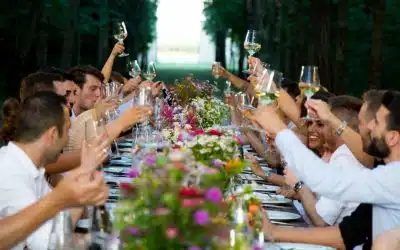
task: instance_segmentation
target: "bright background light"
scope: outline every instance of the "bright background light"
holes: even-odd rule
[[[202,30],[202,24],[204,17],[202,12],[204,0],[159,0],[157,15],[157,39],[154,50],[156,56],[156,60],[160,63],[208,63],[214,61],[214,47],[207,35]]]

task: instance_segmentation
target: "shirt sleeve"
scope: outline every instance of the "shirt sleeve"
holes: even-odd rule
[[[326,223],[330,225],[334,225],[342,211],[343,211],[343,205],[341,202],[329,199],[324,197],[320,197],[320,198],[316,204],[316,210],[318,214]]]
[[[343,221],[339,225],[339,229],[346,249],[352,249],[356,246],[363,244],[366,246],[371,246],[372,230],[372,208],[371,204],[360,204],[354,212],[349,216],[344,217]]]
[[[2,215],[7,216],[13,215],[36,202],[37,198],[34,190],[27,184],[31,182],[26,178],[22,177],[9,176],[8,178],[1,178],[0,193],[0,197],[1,211]],[[49,231],[49,225],[51,225],[51,221],[48,221],[36,230],[23,242],[22,242],[12,249],[13,250],[23,249],[26,245],[30,250],[40,250],[47,249],[51,226]],[[11,181],[13,180],[20,179],[25,180],[26,185],[21,185],[22,181]]]
[[[350,202],[367,203],[379,204],[383,206],[389,206],[400,203],[399,199],[400,191],[398,188],[400,185],[400,167],[395,164],[385,166],[381,166],[373,170],[351,166],[335,166],[329,167],[329,164],[323,161],[302,144],[292,131],[286,129],[278,134],[275,140],[277,146],[288,164],[288,167],[292,169],[299,178],[303,181],[315,192],[332,199]]]

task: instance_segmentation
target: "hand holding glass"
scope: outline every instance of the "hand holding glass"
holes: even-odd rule
[[[123,43],[125,38],[127,38],[128,34],[126,27],[125,22],[118,22],[114,24],[114,37],[119,43]],[[119,54],[119,57],[124,57],[129,55],[129,54],[122,52],[124,53]]]

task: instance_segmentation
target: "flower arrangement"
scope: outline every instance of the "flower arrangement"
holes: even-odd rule
[[[121,238],[124,242],[123,249],[190,249],[194,250],[210,248],[215,249],[227,249],[227,241],[222,240],[228,222],[226,217],[229,207],[223,202],[222,191],[219,187],[223,177],[220,171],[203,165],[197,165],[189,151],[174,151],[158,155],[152,154],[147,156],[144,160],[144,164],[140,173],[134,168],[128,175],[133,178],[131,183],[125,183],[121,185],[125,198],[115,210],[115,225],[121,232]]]
[[[229,106],[225,105],[222,101],[216,98],[205,98],[197,97],[192,100],[192,105],[196,111],[197,119],[200,127],[205,129],[213,127],[213,126],[222,124],[229,119],[230,115],[230,111]]]

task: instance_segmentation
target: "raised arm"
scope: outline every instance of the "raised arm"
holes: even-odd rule
[[[339,166],[329,167],[328,164],[319,158],[303,145],[293,132],[287,129],[286,125],[281,121],[273,109],[273,108],[265,106],[257,110],[255,118],[260,125],[270,134],[277,134],[275,141],[277,146],[288,164],[288,167],[292,169],[298,178],[303,181],[315,192],[335,200],[364,203],[395,204],[399,204],[398,195],[398,188],[400,181],[398,177],[400,174],[400,168],[393,166],[387,165],[371,170],[366,168]]]
[[[118,42],[118,43],[115,44],[111,53],[104,65],[101,71],[101,72],[104,76],[104,81],[106,84],[109,80],[111,76],[113,66],[116,56],[124,51],[124,49],[125,49],[123,44]]]

